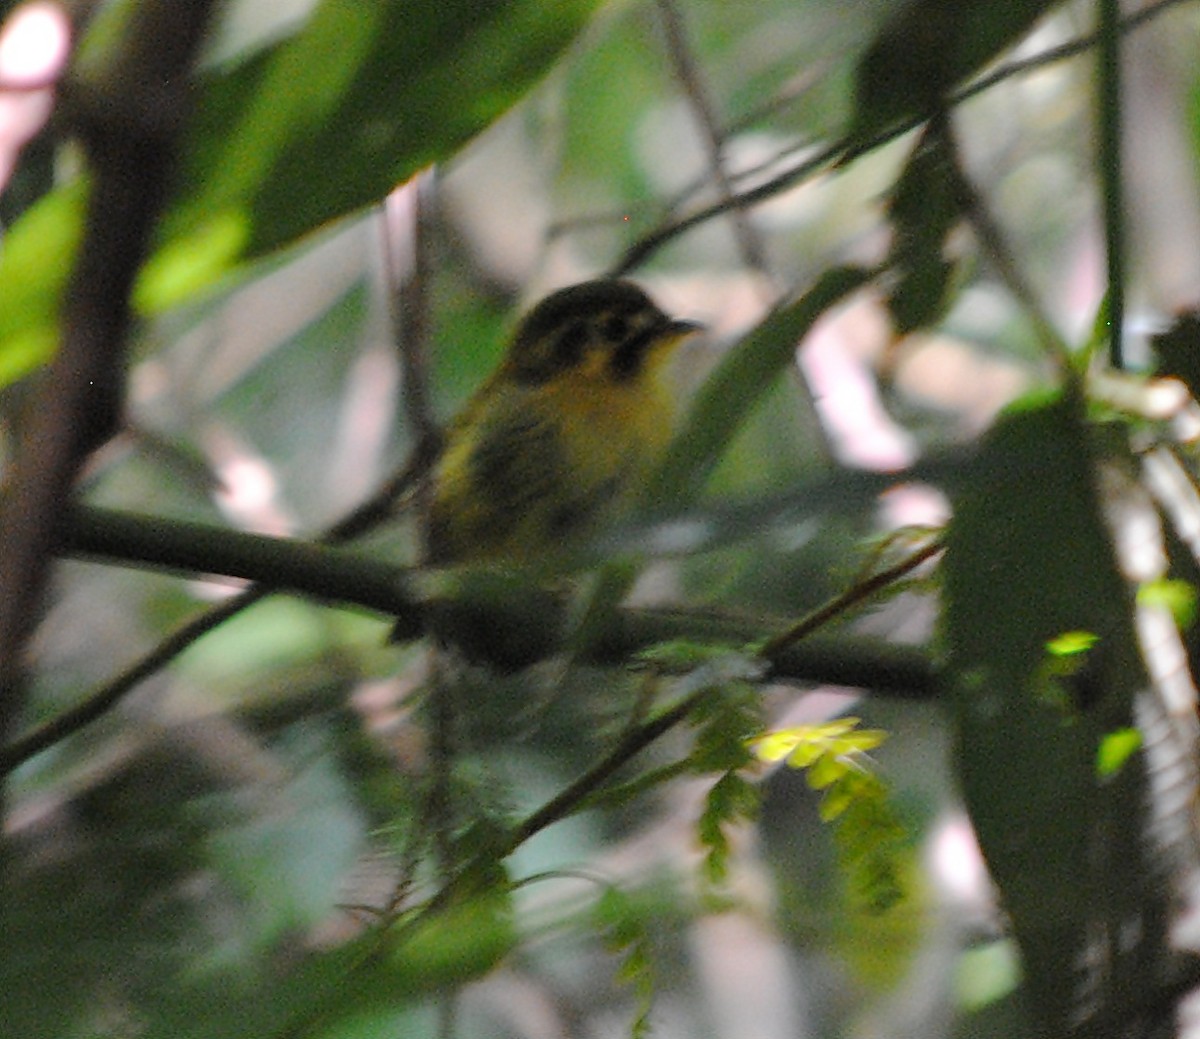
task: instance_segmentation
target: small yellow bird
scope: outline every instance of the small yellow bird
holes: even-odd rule
[[[675,396],[664,373],[676,346],[702,326],[668,317],[638,286],[623,280],[595,280],[553,292],[532,309],[519,324],[501,364],[448,429],[446,445],[433,474],[433,492],[427,532],[427,558],[434,564],[491,560],[529,564],[577,543],[624,507],[661,458],[673,430]]]

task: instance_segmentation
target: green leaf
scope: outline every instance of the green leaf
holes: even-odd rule
[[[840,755],[860,754],[876,748],[886,740],[888,735],[884,730],[870,729],[860,729],[848,734],[844,739],[837,740],[835,744],[836,752]]]
[[[954,264],[931,251],[907,254],[903,260],[898,262],[898,270],[902,266],[900,283],[888,296],[887,304],[896,334],[903,335],[933,324],[944,314],[948,306],[956,268]]]
[[[822,821],[828,823],[833,822],[846,812],[854,800],[854,790],[847,784],[841,784],[828,789],[818,807],[818,814]]]
[[[64,288],[81,235],[84,206],[87,196],[86,185],[81,181],[45,197],[28,210],[5,234],[0,252],[0,283],[5,287],[0,296],[0,388],[17,380],[48,361],[56,346],[58,335],[58,312]]]
[[[632,988],[637,1001],[637,1014],[630,1033],[635,1037],[649,1035],[649,1017],[658,983],[658,975],[651,947],[651,926],[656,910],[646,898],[609,886],[595,905],[594,915],[607,948],[623,957],[616,977]]]
[[[843,761],[831,754],[826,753],[819,756],[806,771],[806,779],[810,787],[817,790],[827,787],[845,775],[848,767]]]
[[[1058,0],[1008,0],[1002,3],[981,3],[976,0],[914,0],[899,7],[896,14],[885,24],[859,63],[856,75],[855,95],[856,111],[851,133],[860,146],[880,132],[912,117],[928,117],[953,88],[1025,35],[1040,16]]]
[[[1019,957],[1012,939],[1002,939],[974,948],[965,950],[960,956],[954,975],[954,986],[959,1005],[968,1012],[977,1011],[1012,994],[1019,984],[1021,973]]]
[[[889,294],[888,305],[897,335],[903,335],[934,322],[943,314],[948,304],[954,266],[942,256],[946,240],[962,217],[958,182],[959,174],[953,165],[955,160],[940,133],[927,132],[919,139],[889,200],[888,215],[893,227],[893,240],[888,263],[900,280]]]
[[[1138,589],[1137,600],[1140,605],[1163,607],[1170,612],[1177,626],[1182,630],[1188,629],[1195,623],[1197,611],[1197,591],[1195,586],[1189,582],[1181,579],[1159,579],[1142,584]]]
[[[1118,773],[1134,753],[1142,747],[1142,733],[1136,728],[1126,727],[1104,735],[1097,750],[1096,771],[1100,777],[1109,777]]]
[[[302,32],[283,44],[211,80],[199,105],[194,141],[185,164],[171,229],[195,227],[234,211],[245,213],[250,257],[289,243],[334,218],[373,203],[421,168],[447,157],[509,108],[537,82],[585,24],[599,0],[568,0],[549,6],[534,0],[453,0],[433,5],[394,0],[365,5],[347,0],[323,0]]]
[[[858,729],[860,718],[847,716],[827,722],[775,730],[755,737],[751,742],[751,749],[759,760],[773,763],[785,759],[790,767],[805,768],[821,756],[848,757],[876,748],[888,737],[883,730]]]
[[[1176,377],[1185,384],[1192,397],[1200,400],[1200,311],[1193,310],[1179,314],[1169,329],[1150,337],[1150,344],[1156,359],[1156,369],[1159,375]]]
[[[136,282],[132,300],[135,309],[144,316],[162,313],[208,288],[235,263],[247,243],[248,229],[244,215],[230,211],[198,226],[195,230],[167,241],[145,263]]]
[[[1146,799],[1142,771],[1127,759],[1119,774],[1099,782],[1097,763],[1104,734],[1132,726],[1132,698],[1146,684],[1133,623],[1132,598],[1121,576],[1105,522],[1092,465],[1101,445],[1090,437],[1081,400],[1070,391],[1025,401],[1002,417],[983,444],[974,476],[956,496],[944,567],[944,623],[957,738],[957,768],[966,803],[992,876],[999,887],[1023,955],[1033,1001],[1049,1031],[1061,1031],[1072,1006],[1061,995],[1074,990],[1081,955],[1095,955],[1096,922],[1139,917],[1146,943],[1153,943],[1159,887],[1144,857],[1141,826]],[[1108,967],[1135,991],[1145,981],[1135,950],[1107,947]],[[1056,704],[1046,694],[1049,681],[1057,682],[1070,704]]]
[[[1082,631],[1069,631],[1050,639],[1046,643],[1047,652],[1053,656],[1061,658],[1075,656],[1085,653],[1099,642],[1099,636],[1092,632]]]
[[[811,761],[813,757],[821,752],[821,748],[811,742],[802,742],[794,729],[772,731],[754,740],[752,746],[755,756],[764,762],[773,763],[780,761],[795,753],[797,757],[789,762],[797,767],[803,767]],[[802,749],[808,754],[808,759],[804,761],[798,752]]]
[[[905,830],[897,818],[891,803],[887,786],[874,774],[851,768],[827,792],[820,809],[822,818],[833,823],[840,863],[852,907],[870,914],[879,914],[893,908],[906,897],[910,885],[906,878],[912,867],[912,850]]]
[[[394,940],[388,939],[388,947],[377,973],[368,972],[361,983],[375,997],[385,1000],[458,987],[491,971],[516,945],[518,938],[513,926],[511,897],[506,887],[495,885],[440,913],[434,914],[412,931],[402,929]]]
[[[629,665],[635,669],[651,668],[661,674],[682,674],[694,671],[710,663],[720,665],[738,655],[731,647],[679,640],[658,643],[638,652]],[[753,667],[752,662],[743,657],[747,667]],[[753,673],[747,673],[744,677],[753,677]]]
[[[422,919],[398,923],[387,931],[372,930],[329,951],[300,956],[290,970],[272,969],[269,976],[249,970],[200,972],[180,979],[139,1033],[151,1039],[254,1039],[267,1035],[317,1036],[346,1022],[372,1017],[383,1011],[395,1012],[416,999],[458,986],[487,974],[516,944],[508,889],[499,888],[478,894]]]
[[[706,882],[715,885],[723,883],[728,875],[729,844],[724,826],[753,820],[758,816],[761,806],[760,788],[734,771],[722,776],[710,789],[705,801],[705,806],[697,825],[697,832],[700,843],[706,850],[704,869]]]
[[[843,717],[831,721],[770,732],[751,740],[751,748],[758,759],[771,762],[786,759],[789,767],[806,769],[806,780],[811,789],[824,791],[818,809],[822,821],[833,825],[847,889],[856,907],[875,913],[888,909],[904,897],[906,885],[901,878],[901,854],[906,844],[906,835],[890,807],[887,786],[862,765],[865,752],[880,745],[888,735],[881,730],[858,729],[859,718]]]
[[[695,746],[688,760],[693,771],[701,773],[717,773],[740,769],[752,763],[752,754],[748,741],[750,736],[761,729],[761,705],[755,687],[744,681],[731,681],[711,688],[711,697],[697,707],[693,719],[697,726]]]
[[[184,140],[180,174],[151,255],[135,288],[135,304],[144,316],[187,301],[239,263],[286,246],[338,218],[375,203],[418,170],[445,159],[511,107],[542,77],[587,21],[600,0],[566,0],[549,6],[537,0],[450,0],[437,4],[415,4],[402,0],[324,0],[294,35],[241,61],[202,73],[196,110]],[[0,387],[43,364],[55,348],[59,301],[82,231],[85,188],[79,181],[47,195],[7,231],[0,260]],[[120,50],[121,38],[89,41],[88,74],[103,78],[106,59]],[[121,22],[109,20],[105,32],[119,31]]]

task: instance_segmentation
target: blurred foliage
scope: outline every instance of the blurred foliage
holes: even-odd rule
[[[607,947],[614,953],[624,958],[617,976],[633,988],[637,996],[638,1010],[629,1034],[638,1039],[650,1034],[650,1014],[653,1004],[656,986],[656,978],[649,929],[650,918],[644,907],[639,907],[630,896],[616,888],[607,888],[597,901],[595,907],[595,920]]]
[[[888,735],[881,730],[861,729],[857,718],[846,717],[830,722],[769,731],[751,742],[754,754],[765,762],[785,762],[789,767],[804,770],[809,787],[822,793],[818,811],[822,821],[832,823],[851,899],[879,913],[891,908],[905,897],[902,875],[905,832],[888,800],[887,787],[864,763],[866,753],[880,745]]]
[[[597,0],[574,0],[550,10],[535,2],[444,3],[421,11],[403,1],[363,6],[325,0],[291,36],[250,53],[242,53],[205,72],[190,125],[174,204],[161,223],[159,248],[146,264],[134,299],[144,313],[158,314],[204,290],[236,263],[285,246],[331,220],[369,204],[426,165],[444,159],[514,103],[540,77],[583,24]],[[10,380],[46,359],[54,341],[57,304],[82,221],[78,184],[40,201],[33,230],[19,220],[13,232],[37,250],[36,263],[21,263],[24,299],[6,296],[0,311],[0,353]],[[102,44],[84,45],[83,82],[99,90],[118,92],[134,84],[113,83]],[[93,31],[119,51],[120,34],[104,19]]]
[[[1030,991],[1043,1019],[1065,1029],[1085,996],[1079,965],[1086,955],[1104,958],[1118,988],[1149,985],[1155,956],[1145,946],[1096,948],[1097,938],[1084,924],[1092,912],[1111,922],[1103,930],[1136,924],[1152,946],[1163,925],[1165,893],[1156,891],[1138,807],[1146,798],[1141,759],[1098,782],[1097,766],[1107,733],[1132,725],[1134,698],[1146,685],[1127,592],[1103,522],[1080,399],[1069,394],[1034,402],[1004,417],[990,433],[979,460],[976,482],[957,502],[945,569],[947,640],[959,735],[958,759],[964,794],[992,874],[1004,893],[1022,949]],[[1038,590],[1038,610],[1023,608],[1034,584]],[[1038,480],[1030,480],[1029,459],[1036,444]],[[1102,848],[1094,844],[1098,829],[1106,833]]]
[[[949,154],[944,136],[932,127],[923,133],[897,182],[889,203],[889,216],[894,232],[889,260],[900,281],[887,300],[895,329],[900,336],[935,323],[941,317],[948,302],[953,266],[944,256],[945,241],[963,216],[953,156]]]
[[[903,6],[884,24],[858,67],[854,137],[861,142],[902,119],[930,115],[944,103],[951,89],[982,67],[1005,48],[1016,42],[1048,8],[1053,7],[1058,0],[1019,0],[1001,5],[973,5],[951,0],[918,0]]]
[[[1186,532],[1138,467],[1161,442],[1195,482],[1195,447],[1173,441],[1187,415],[1095,403],[1035,331],[1048,322],[1070,343],[1102,327],[1089,51],[995,80],[963,102],[954,91],[1087,32],[1089,4],[675,0],[698,85],[664,43],[661,0],[477,0],[430,4],[240,0],[226,5],[198,75],[174,193],[136,287],[128,429],[95,458],[80,491],[94,505],[308,538],[360,505],[412,451],[412,352],[425,353],[435,417],[449,416],[490,370],[521,306],[551,287],[614,269],[645,236],[665,235],[632,272],[669,311],[710,324],[677,373],[691,408],[637,520],[598,549],[622,566],[565,597],[570,630],[626,592],[677,611],[723,611],[762,634],[750,645],[671,643],[618,666],[585,666],[568,652],[528,668],[428,659],[420,647],[387,643],[388,619],[283,596],[267,597],[174,657],[107,713],[9,775],[0,872],[0,1032],[35,1037],[355,1037],[454,1034],[863,1035],[1139,1034],[1164,975],[1162,932],[1179,852],[1170,795],[1196,753],[1188,735],[1166,783],[1153,705],[1156,659],[1137,639],[1138,610],[1158,610],[1189,627],[1199,572]],[[72,139],[89,96],[137,121],[143,84],[114,81],[128,4],[97,4],[52,123],[20,157],[0,210],[0,476],[56,340],[61,302],[87,215],[88,179]],[[64,563],[31,651],[30,728],[89,698],[228,589],[216,582]],[[939,639],[925,576],[825,618],[822,628],[937,647],[947,711],[780,679],[760,647],[871,571],[894,529],[938,523],[953,504]],[[1161,306],[1163,278],[1200,280],[1188,250],[1155,252],[1171,227],[1196,227],[1197,12],[1181,4],[1128,36],[1131,68],[1157,71],[1129,88],[1131,220],[1166,202],[1169,216],[1131,258],[1131,289]],[[480,631],[479,645],[555,642],[542,601],[522,578],[465,575],[433,590],[495,600],[509,624]],[[1171,573],[1130,578],[1119,548],[1148,494]],[[1194,314],[1155,339],[1159,371],[1196,388]],[[354,549],[392,562],[414,558],[414,510],[400,507]],[[380,217],[380,199],[433,163],[420,228]],[[430,721],[430,688],[455,718],[449,755]],[[1179,144],[1184,170],[1135,135],[1151,127]],[[958,805],[960,793],[1001,904],[995,903]],[[903,471],[887,495],[851,470]],[[985,243],[967,191],[1001,233]],[[1153,152],[1156,182],[1137,181],[1142,153]]]

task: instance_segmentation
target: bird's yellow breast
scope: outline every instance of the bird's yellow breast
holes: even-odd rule
[[[625,507],[661,458],[672,433],[675,406],[663,372],[677,345],[700,327],[691,322],[671,319],[638,287],[629,282],[602,279],[561,289],[545,298],[519,323],[500,367],[473,398],[450,429],[445,449],[436,469],[427,543],[429,560],[436,564],[493,559],[529,564],[569,549]]]
[[[436,472],[429,535],[430,557],[435,562],[504,558],[527,563],[548,552],[561,551],[623,507],[662,456],[673,430],[674,402],[658,371],[647,371],[638,379],[618,383],[583,366],[542,385],[527,386],[508,378],[502,369],[476,396],[450,432],[447,446]]]

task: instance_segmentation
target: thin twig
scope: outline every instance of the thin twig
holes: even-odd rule
[[[716,111],[689,43],[682,15],[675,0],[658,0],[668,48],[677,76],[694,113],[707,149],[709,174],[722,200],[729,202],[735,197],[735,189],[726,168],[726,132],[721,129]],[[766,286],[772,286],[771,296],[778,297],[781,289],[770,267],[765,243],[744,208],[734,207],[729,213],[738,247],[746,266],[760,275]],[[803,368],[796,362],[789,366],[788,372],[807,408],[807,414],[817,414],[816,397]],[[823,424],[815,422],[813,433],[824,458],[832,461],[834,454],[828,433]]]
[[[639,217],[649,221],[655,213],[660,221],[676,211],[695,195],[709,186],[712,177],[706,172],[698,175],[671,197],[665,206],[660,202],[629,203],[619,210],[581,214],[549,223],[545,233],[547,240],[553,240],[573,232],[612,227]],[[717,130],[721,137],[727,139],[754,126],[761,120],[779,112],[803,98],[821,80],[822,68],[818,66],[806,71],[779,94],[728,123],[723,132]],[[734,171],[724,168],[725,175],[730,184],[756,178],[797,152],[808,149],[810,145],[806,143],[790,145],[771,158]]]
[[[741,115],[729,122],[725,129],[726,137],[751,129],[763,120],[781,113],[792,105],[805,99],[828,75],[833,62],[827,58],[812,65],[793,76],[789,80],[779,92],[761,103],[749,109]]]
[[[369,498],[332,526],[317,539],[319,543],[338,545],[355,540],[386,522],[395,518],[397,503],[407,495],[424,477],[435,453],[426,446],[418,443],[409,459],[389,477],[387,481]]]
[[[824,70],[817,66],[806,71],[799,82],[795,82],[780,93],[728,123],[721,136],[726,140],[754,126],[762,120],[785,109],[790,105],[803,98],[822,77]],[[812,148],[811,142],[805,141],[789,145],[768,159],[732,171],[726,170],[727,177],[733,184],[759,178],[788,158]],[[709,175],[701,174],[674,194],[664,207],[659,207],[659,220],[676,211],[709,185]],[[579,220],[581,226],[595,225],[605,218],[610,225],[613,219],[596,216]],[[571,223],[565,221],[553,226],[560,231]],[[619,215],[623,217],[629,212],[628,208]]]
[[[260,586],[252,586],[218,606],[207,610],[163,639],[147,654],[107,683],[85,697],[77,704],[16,738],[0,750],[0,776],[7,775],[26,762],[102,717],[138,685],[166,666],[205,634],[270,594],[270,589]]]
[[[393,336],[400,353],[403,376],[403,397],[408,424],[418,443],[433,445],[440,440],[430,401],[428,365],[429,329],[429,281],[431,274],[431,229],[437,173],[431,167],[389,196],[385,203],[384,250]],[[424,798],[422,829],[430,829],[438,871],[444,885],[452,882],[456,867],[454,848],[455,808],[453,793],[453,767],[456,756],[456,716],[453,687],[446,674],[447,663],[440,647],[433,646],[428,656],[427,699],[429,710],[429,772]],[[457,1030],[458,990],[454,987],[441,994],[437,1007],[437,1034],[444,1039],[452,1039]],[[423,478],[416,485],[417,522],[422,533],[427,532],[432,500],[432,482]],[[392,908],[398,907],[411,878],[402,874],[392,898]],[[425,540],[422,536],[421,562],[426,559]]]
[[[943,551],[945,545],[942,537],[935,537],[895,564],[857,582],[852,586],[812,611],[800,620],[762,645],[758,654],[772,663],[782,657],[785,651],[833,619],[863,602]]]
[[[728,202],[734,198],[735,191],[725,168],[725,141],[714,105],[704,83],[701,71],[689,44],[682,14],[674,0],[656,0],[662,21],[668,52],[677,77],[694,115],[706,148],[709,173],[722,200]],[[729,212],[736,240],[746,266],[770,279],[770,272],[764,245],[743,209],[734,206]]]
[[[702,688],[692,692],[671,707],[626,734],[613,749],[567,787],[529,815],[511,831],[503,851],[503,856],[510,854],[531,837],[571,814],[576,807],[591,796],[623,766],[667,732],[687,718],[701,701],[710,694],[708,689]]]
[[[403,396],[408,423],[417,441],[433,441],[438,437],[430,403],[428,380],[430,241],[436,172],[431,167],[391,194],[385,203],[384,250],[393,338],[400,354],[404,380]],[[429,662],[429,696],[431,707],[431,784],[427,809],[443,870],[451,868],[450,827],[450,774],[453,758],[453,715],[448,687],[436,651]],[[418,521],[423,530],[427,526],[431,489],[430,480],[421,480],[416,487]]]
[[[950,174],[958,203],[983,251],[1005,285],[1026,312],[1043,347],[1062,375],[1067,376],[1071,371],[1070,349],[1046,313],[1032,286],[1026,279],[1008,247],[1002,231],[979,192],[966,173],[946,112],[933,116],[932,124],[948,153]]]
[[[801,164],[756,187],[702,208],[696,212],[658,229],[632,245],[610,271],[613,276],[625,275],[675,238],[703,223],[736,209],[748,207],[772,197],[832,165],[847,146],[848,138],[828,146]],[[910,126],[889,135],[886,139],[899,135],[918,123],[915,119]]]
[[[0,749],[0,776],[6,775],[27,761],[102,717],[111,710],[138,685],[166,667],[202,637],[277,590],[270,585],[257,582],[221,604],[207,609],[161,640],[152,650],[70,708],[27,732]],[[327,530],[318,542],[334,547],[361,536],[393,516],[395,502],[407,492],[420,471],[427,467],[428,459],[414,457],[385,483],[373,496]]]
[[[856,155],[866,154],[920,126],[926,119],[926,115],[914,115],[864,141],[858,141],[849,134],[820,149],[817,153],[762,183],[664,225],[634,243],[612,269],[614,275],[624,274],[638,266],[671,241],[698,226],[733,209],[746,208],[767,200],[830,168],[854,146]],[[947,108],[953,108],[1008,79],[1032,72],[1079,55],[1097,44],[1099,34],[1091,33],[1027,59],[1007,62],[995,70],[950,95],[946,101]],[[1126,33],[1140,28],[1165,11],[1189,0],[1159,0],[1153,4],[1121,20],[1120,31]],[[761,166],[730,174],[734,183],[760,175],[762,169],[779,162],[778,157]]]
[[[402,390],[405,414],[415,440],[419,443],[437,443],[438,431],[430,400],[428,364],[428,351],[430,327],[429,296],[432,209],[436,187],[436,169],[430,168],[421,172],[389,195],[384,204],[382,226],[382,245],[392,337],[399,353],[402,370]]]
[[[1099,0],[1099,44],[1097,54],[1099,145],[1098,165],[1102,190],[1106,252],[1107,284],[1107,313],[1109,325],[1109,354],[1112,367],[1120,370],[1124,364],[1123,337],[1124,311],[1124,252],[1123,166],[1121,151],[1121,75],[1120,52],[1121,25],[1119,0]]]

